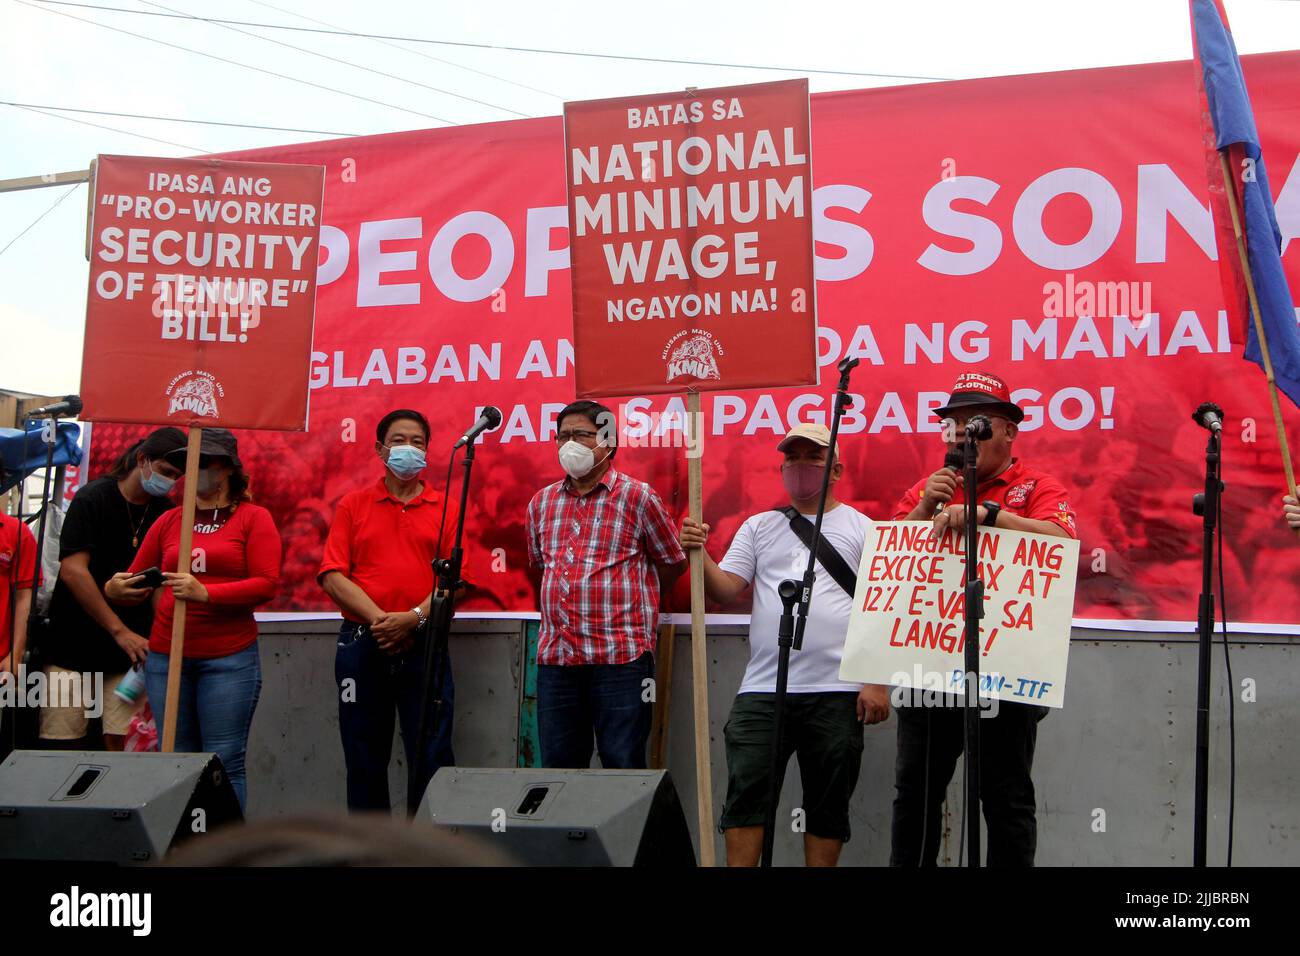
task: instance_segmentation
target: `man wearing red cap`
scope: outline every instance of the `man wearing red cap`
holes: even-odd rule
[[[966,425],[975,414],[987,417],[992,425],[992,437],[979,444],[977,463],[978,486],[973,495],[967,495],[962,474],[945,466],[909,488],[895,508],[893,520],[933,520],[936,532],[964,528],[967,503],[974,500],[980,525],[1077,539],[1076,519],[1065,487],[1054,478],[1027,465],[1011,453],[1025,412],[1011,401],[1008,387],[1000,377],[983,372],[968,372],[958,377],[947,405],[936,409],[934,414],[953,423],[942,436],[951,451],[959,449]],[[891,866],[934,865],[939,844],[941,805],[963,747],[963,713],[959,707],[924,708],[914,705],[899,707],[898,751],[892,829]],[[1031,772],[1037,725],[1047,708],[1001,701],[994,716],[980,721],[980,792],[988,834],[987,864],[1032,866],[1036,847],[1036,804]]]

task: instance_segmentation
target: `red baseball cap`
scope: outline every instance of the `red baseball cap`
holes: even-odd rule
[[[1023,420],[1025,412],[1019,406],[1012,403],[1008,386],[1000,377],[984,372],[963,372],[953,386],[948,405],[934,409],[933,414],[942,419],[948,417],[959,409],[968,409],[972,406],[979,406],[990,412],[1001,414],[1017,424]]]

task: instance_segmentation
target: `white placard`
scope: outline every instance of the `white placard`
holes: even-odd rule
[[[933,538],[929,520],[876,523],[864,544],[855,598],[840,670],[840,679],[959,694],[964,688],[964,534],[954,530]],[[1078,540],[982,527],[979,532],[978,569],[985,586],[985,616],[981,622],[980,695],[1006,701],[1063,707],[1079,548]]]

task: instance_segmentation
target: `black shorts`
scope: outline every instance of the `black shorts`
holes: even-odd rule
[[[856,717],[857,692],[828,692],[787,695],[780,762],[782,777],[792,753],[798,757],[803,793],[802,807],[806,832],[818,837],[848,841],[850,834],[848,806],[858,780],[864,744],[864,727]],[[724,730],[728,771],[728,789],[720,823],[721,829],[763,825],[767,805],[774,715],[774,693],[745,693],[737,696]]]

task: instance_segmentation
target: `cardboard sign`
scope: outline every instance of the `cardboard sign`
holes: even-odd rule
[[[576,387],[582,397],[813,384],[817,383],[808,81],[801,80],[565,104],[565,126]]]
[[[964,535],[954,531],[932,538],[930,521],[900,521],[875,524],[863,549],[856,593],[840,670],[841,679],[954,694],[964,693]],[[985,586],[985,615],[981,622],[980,695],[1006,701],[1063,707],[1079,548],[1078,540],[1015,531],[980,528],[977,570]]]
[[[306,430],[324,170],[321,166],[101,155],[96,168],[90,270],[81,391],[87,420],[211,427]]]

